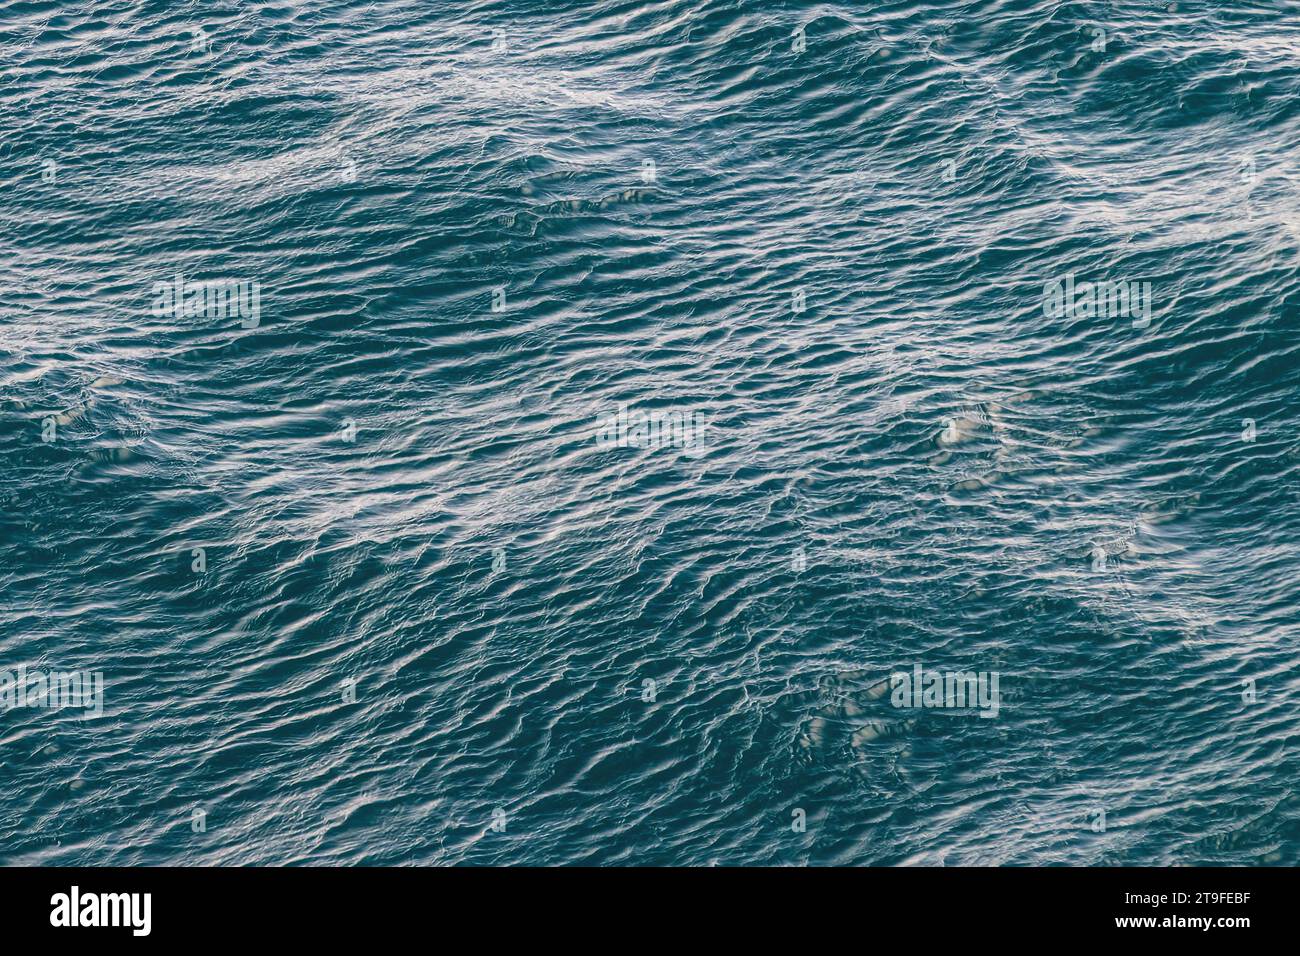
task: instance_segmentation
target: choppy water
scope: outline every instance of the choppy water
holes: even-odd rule
[[[103,672],[103,716],[28,707],[0,712],[0,852],[5,863],[1247,864],[1300,862],[1296,585],[1300,575],[1300,317],[1300,5],[1293,3],[895,3],[659,2],[433,3],[31,2],[0,1],[0,667]],[[880,681],[916,666],[999,675],[998,716],[896,708]],[[598,433],[618,407],[703,415],[700,441],[610,448]],[[1047,284],[1149,281],[1151,318],[1045,309]],[[257,315],[159,307],[175,277],[258,283]]]

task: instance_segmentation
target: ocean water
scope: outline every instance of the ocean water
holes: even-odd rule
[[[8,864],[1293,865],[1299,862],[1300,440],[1300,4],[1019,0],[872,4],[716,0],[489,2],[0,2],[0,861]],[[57,708],[22,694],[37,674],[81,674],[98,693]],[[977,675],[964,709],[907,689],[954,672]]]

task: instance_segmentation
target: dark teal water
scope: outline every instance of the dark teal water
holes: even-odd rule
[[[796,2],[14,2],[0,3],[0,667],[103,672],[103,714],[24,706],[0,711],[0,861],[13,864],[1295,864],[1300,861],[1299,732],[1300,398],[1300,6],[1294,3]],[[998,675],[997,716],[898,707],[879,682],[914,667]],[[154,307],[175,276],[258,284],[258,315]],[[701,441],[607,443],[599,433],[619,407],[703,416]],[[1149,320],[1108,308],[1045,309],[1045,289],[1067,281],[1150,283]]]

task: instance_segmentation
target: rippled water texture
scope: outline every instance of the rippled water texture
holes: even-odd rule
[[[20,864],[1294,864],[1300,861],[1296,586],[1299,580],[1300,6],[1295,3],[787,3],[696,0],[498,3],[0,2],[0,667],[103,672],[103,714],[25,706],[0,712],[0,860]],[[916,667],[999,676],[997,715],[897,706],[886,679]],[[1044,289],[1068,281],[1151,283],[1149,317],[1051,309]],[[256,283],[257,312],[166,308],[176,278]],[[663,443],[616,429],[621,408],[679,415]]]

